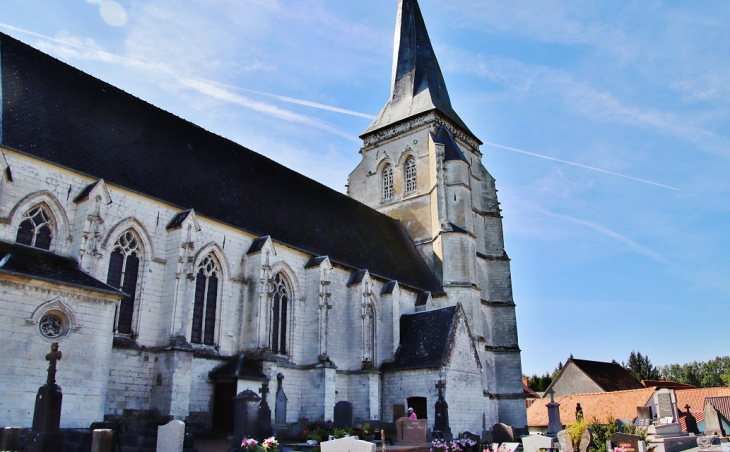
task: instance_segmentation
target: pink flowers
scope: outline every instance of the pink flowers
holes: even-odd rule
[[[278,443],[275,437],[269,437],[262,443],[262,447],[263,451],[270,452],[276,452],[277,450]]]
[[[242,441],[241,447],[250,452],[277,452],[278,448],[278,441],[273,437],[269,437],[261,443],[252,438],[244,438]]]

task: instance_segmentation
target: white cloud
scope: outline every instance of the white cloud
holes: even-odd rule
[[[117,27],[121,27],[127,23],[128,17],[126,11],[122,5],[115,1],[109,0],[105,0],[100,2],[100,14],[103,20],[110,25]]]

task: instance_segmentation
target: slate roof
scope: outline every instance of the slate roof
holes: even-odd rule
[[[82,270],[75,259],[58,255],[51,252],[19,244],[0,241],[0,274],[28,277],[49,282],[115,295],[119,298],[124,297],[124,293],[94,278]]]
[[[560,377],[567,366],[571,362],[602,389],[607,392],[627,390],[644,388],[641,382],[619,364],[570,358],[559,374],[550,386],[552,386]],[[550,390],[549,386],[546,393]]]
[[[211,379],[230,378],[260,380],[268,380],[268,378],[255,363],[251,362],[244,354],[239,354],[227,363],[220,366],[208,373]]]
[[[629,419],[634,420],[637,416],[637,407],[646,405],[655,392],[655,388],[643,388],[634,390],[594,393],[575,394],[559,397],[555,397],[555,401],[560,404],[560,420],[564,426],[576,421],[575,413],[577,403],[581,404],[585,419],[591,421],[594,417],[605,424],[611,414],[616,419]],[[528,427],[546,427],[549,423],[547,405],[550,401],[550,396],[541,399],[535,400],[527,410]]]
[[[644,387],[668,388],[671,389],[692,389],[697,387],[695,386],[672,381],[660,380],[642,380],[641,382]]]
[[[437,110],[470,135],[477,139],[453,109],[443,76],[430,40],[417,0],[400,0],[397,18],[395,37],[395,47],[392,78],[391,98],[373,122],[363,134],[363,137],[378,130],[407,119],[430,111]]]
[[[402,315],[400,319],[400,345],[392,362],[384,362],[380,367],[380,371],[390,371],[439,367],[443,365],[448,355],[449,348],[452,341],[458,316],[458,306],[451,306],[445,308],[407,314]]]
[[[677,408],[686,412],[685,405],[690,405],[690,410],[693,412],[704,410],[706,399],[710,397],[725,397],[730,396],[730,387],[717,387],[713,388],[703,388],[689,389],[675,390],[677,401]]]
[[[328,255],[332,262],[356,269],[368,269],[371,274],[423,290],[440,291],[440,285],[421,256],[401,223],[242,146],[205,130],[84,73],[4,34],[0,34],[0,55],[2,97],[0,144],[23,153],[165,202],[184,210],[194,208],[196,213],[230,225],[258,236],[270,235],[274,240],[317,256]]]
[[[433,141],[436,143],[444,145],[444,160],[448,161],[453,160],[461,160],[467,163],[470,163],[468,161],[448,130],[445,127],[441,126],[435,135],[431,134]]]

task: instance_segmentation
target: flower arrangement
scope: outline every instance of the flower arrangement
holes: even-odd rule
[[[269,437],[260,443],[252,438],[244,438],[242,441],[241,447],[245,449],[248,452],[278,452],[278,441],[273,437]]]
[[[371,427],[369,423],[365,423],[362,428],[364,436],[365,435],[368,435],[372,432]]]
[[[613,452],[628,452],[627,448],[622,446],[618,446],[620,447],[615,447],[613,448]]]
[[[459,439],[449,442],[437,439],[432,442],[431,452],[463,452],[466,447],[472,447],[476,445],[476,441],[469,439],[465,438],[463,439]]]

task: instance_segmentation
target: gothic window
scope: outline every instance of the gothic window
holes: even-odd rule
[[[414,156],[410,156],[406,159],[405,166],[405,186],[406,188],[405,193],[408,194],[412,193],[416,191],[416,164]]]
[[[120,302],[117,313],[116,332],[124,334],[132,334],[132,322],[141,258],[140,239],[131,229],[122,234],[116,242],[110,256],[107,283],[111,286],[119,289],[127,294]]]
[[[36,206],[28,211],[23,217],[17,231],[16,242],[22,244],[42,249],[49,250],[52,242],[54,225],[53,224],[53,218],[45,207],[41,206]]]
[[[383,169],[382,174],[382,201],[389,201],[393,196],[393,170],[391,165],[387,164]]]
[[[278,273],[273,280],[272,326],[272,332],[271,343],[272,351],[277,354],[287,354],[287,323],[289,303],[291,294],[288,286],[282,274]]]
[[[210,345],[214,345],[215,341],[215,330],[219,277],[221,273],[219,264],[213,254],[209,254],[201,261],[196,278],[196,282],[191,339],[191,343]]]

